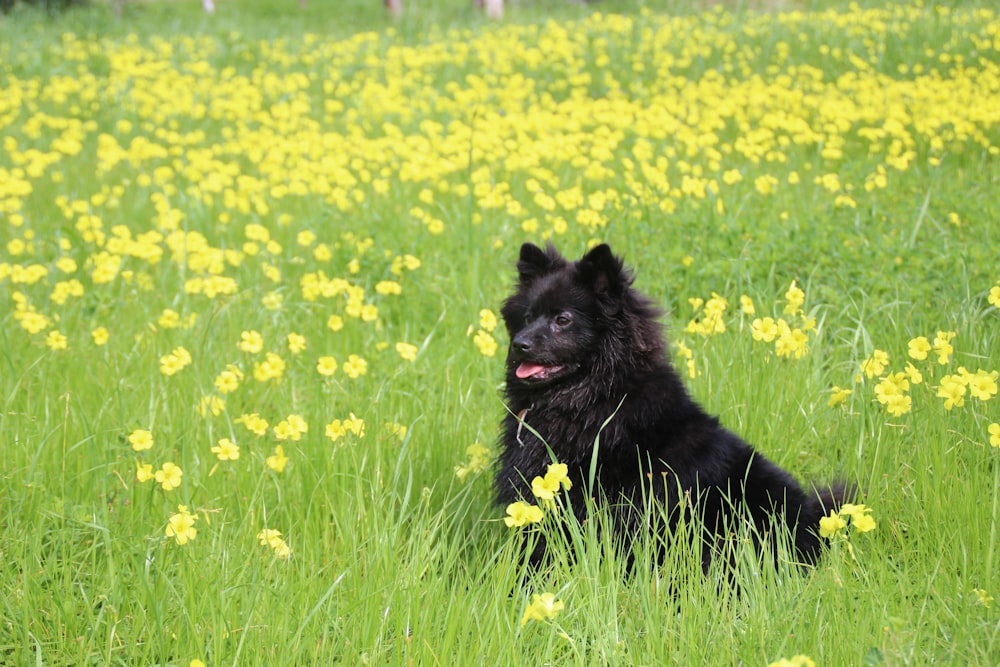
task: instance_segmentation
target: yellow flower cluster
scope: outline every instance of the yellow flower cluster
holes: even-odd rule
[[[849,525],[855,532],[862,533],[869,532],[876,529],[876,523],[871,516],[872,510],[863,504],[855,504],[847,503],[841,507],[839,511],[831,510],[829,515],[820,519],[819,533],[821,537],[831,539],[839,535],[845,539],[847,538],[846,530]]]
[[[533,505],[520,500],[508,505],[504,522],[510,528],[519,527],[540,522],[544,517],[543,508],[552,509],[556,508],[557,496],[560,489],[569,490],[572,486],[572,482],[568,476],[568,468],[566,464],[554,463],[548,466],[545,476],[535,476],[531,483],[532,492],[536,499],[540,501],[538,505]]]
[[[809,333],[816,335],[816,324],[815,319],[806,315],[802,308],[805,301],[805,293],[793,280],[786,292],[783,313],[791,318],[791,323],[782,317],[776,320],[772,317],[756,318],[751,322],[750,331],[754,340],[774,344],[776,356],[801,360],[809,351]]]
[[[483,308],[479,313],[478,330],[475,326],[470,326],[467,331],[467,335],[472,335],[474,331],[473,343],[482,355],[490,358],[494,357],[498,349],[498,345],[493,335],[498,323],[497,317],[492,310]]]
[[[876,349],[860,364],[861,376],[868,379],[879,378],[873,387],[876,400],[893,416],[899,416],[911,412],[913,405],[910,386],[924,384],[924,372],[933,375],[937,367],[949,365],[954,352],[953,340],[957,337],[955,331],[937,331],[932,343],[925,335],[909,339],[907,354],[913,361],[927,361],[932,353],[936,356],[936,364],[930,364],[922,371],[910,361],[906,362],[905,368],[901,371],[887,373],[890,363],[890,355],[884,350]],[[954,372],[942,375],[937,381],[935,396],[943,400],[943,406],[946,411],[964,407],[967,394],[982,402],[990,401],[997,395],[1000,372],[978,369],[974,374],[961,365]],[[839,402],[835,396],[830,399],[831,406]]]

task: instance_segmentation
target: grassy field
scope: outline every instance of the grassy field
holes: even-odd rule
[[[395,22],[374,2],[231,2],[207,18],[193,3],[131,3],[117,20],[106,5],[53,18],[23,9],[0,19],[0,562],[0,663],[48,665],[494,664],[499,665],[996,665],[1000,659],[1000,169],[1000,12],[979,5],[784,3],[777,9],[744,4],[522,2],[493,24],[462,0],[415,3]],[[874,530],[856,517],[831,537],[829,552],[814,570],[760,567],[748,542],[740,542],[739,595],[700,570],[684,539],[674,540],[659,567],[643,542],[632,576],[590,525],[572,529],[548,568],[526,572],[517,548],[522,532],[555,531],[558,516],[528,528],[508,528],[490,490],[506,336],[494,318],[513,281],[517,247],[550,239],[571,256],[605,240],[637,269],[637,285],[666,306],[672,354],[694,394],[729,425],[802,479],[857,481]]]

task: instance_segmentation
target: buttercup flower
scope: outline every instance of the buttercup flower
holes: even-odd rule
[[[140,483],[144,483],[153,479],[154,479],[154,474],[152,470],[152,464],[144,463],[137,461],[136,464],[137,468],[136,473],[136,481]]]
[[[1000,423],[991,423],[988,428],[989,440],[991,447],[1000,449]]]
[[[820,519],[819,526],[819,533],[821,537],[828,538],[832,537],[845,528],[847,524],[839,515],[836,511],[831,510],[830,514]]]
[[[861,370],[868,379],[879,376],[883,373],[889,362],[889,354],[883,350],[875,349],[870,357],[863,361],[861,365]]]
[[[263,338],[260,333],[254,330],[241,332],[241,339],[237,347],[242,351],[253,354],[259,353],[263,348]]]
[[[238,459],[240,455],[239,447],[228,438],[221,438],[216,446],[211,447],[211,451],[215,454],[220,461],[234,461]]]
[[[533,620],[543,621],[547,619],[555,618],[564,608],[564,602],[556,599],[553,593],[547,592],[540,594],[535,594],[531,602],[525,610],[524,614],[521,620],[521,625],[524,626],[528,621]]]
[[[932,348],[930,343],[926,337],[920,336],[910,340],[908,344],[908,355],[915,360],[925,360],[927,357],[929,352]]]
[[[136,429],[128,436],[128,440],[135,452],[143,451],[151,449],[153,445],[153,438],[152,434],[149,430],[141,429]]]
[[[155,472],[154,477],[155,481],[160,485],[164,491],[170,491],[180,486],[182,481],[183,473],[181,468],[171,462],[166,462]]]
[[[829,407],[834,407],[845,403],[847,399],[853,392],[853,390],[839,387],[838,385],[831,388],[831,395],[827,403]]]
[[[190,514],[187,507],[183,505],[178,505],[178,512],[169,518],[165,533],[168,538],[173,538],[178,545],[183,545],[194,539],[197,535],[197,530],[194,526],[197,516]]]
[[[418,348],[414,345],[403,342],[397,342],[395,346],[395,350],[403,360],[413,362],[416,358]]]
[[[508,505],[505,512],[508,516],[503,519],[508,528],[520,527],[525,525],[542,521],[543,515],[542,509],[535,505],[530,505],[522,501],[518,501]]]
[[[289,459],[285,456],[283,448],[281,445],[277,445],[272,455],[268,456],[265,460],[267,467],[277,473],[282,473]]]
[[[493,332],[498,323],[496,315],[489,309],[481,309],[479,313],[479,327],[487,332]]]

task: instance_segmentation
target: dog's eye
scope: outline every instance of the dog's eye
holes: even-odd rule
[[[562,313],[557,315],[554,320],[557,325],[561,327],[565,327],[569,325],[572,321],[572,317],[567,313]]]

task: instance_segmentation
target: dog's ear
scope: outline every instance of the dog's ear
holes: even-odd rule
[[[517,268],[519,279],[522,285],[530,284],[535,278],[546,273],[564,261],[551,243],[545,251],[531,243],[524,243],[521,247]]]
[[[591,286],[595,293],[600,294],[608,293],[617,294],[630,282],[629,277],[625,274],[622,260],[614,256],[608,244],[600,244],[589,251],[577,264],[580,277],[587,284]]]

